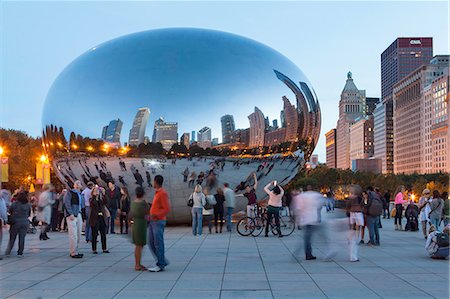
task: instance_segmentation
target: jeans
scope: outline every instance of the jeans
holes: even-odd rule
[[[439,229],[440,218],[430,218],[430,221],[431,225],[434,225],[436,229],[436,230],[440,230]]]
[[[202,233],[202,216],[203,208],[192,208],[192,212],[191,210],[192,216],[192,231],[194,236],[197,235],[197,232],[200,236]]]
[[[75,220],[70,220],[70,217],[66,217],[68,230],[69,241],[70,251],[70,255],[74,255],[78,254],[78,247],[80,239],[81,239],[82,221],[81,213],[80,213],[73,219]]]
[[[106,242],[106,224],[104,218],[100,215],[97,222],[95,226],[92,226],[92,251],[96,251],[97,249],[97,239],[99,232],[101,237],[102,250],[106,250],[107,249]]]
[[[268,236],[269,228],[271,225],[272,221],[272,217],[276,218],[275,219],[276,228],[278,232],[278,236],[281,236],[280,223],[279,216],[279,212],[280,208],[271,206],[269,204],[267,214],[268,218],[266,222],[265,235],[266,236]]]
[[[17,235],[19,235],[18,254],[18,255],[22,255],[24,250],[25,238],[29,225],[28,223],[19,223],[11,225],[10,230],[10,237],[9,242],[7,248],[5,252],[6,255],[10,255],[12,249],[14,245]]]
[[[164,234],[164,229],[166,224],[166,220],[151,220],[148,226],[148,245],[151,252],[153,256],[157,261],[156,265],[160,268],[163,269],[168,265],[168,261],[165,257]]]
[[[305,225],[304,230],[304,246],[305,254],[306,258],[309,258],[313,256],[312,253],[312,248],[311,243],[312,235],[316,228],[316,226],[312,225]]]
[[[234,208],[232,207],[228,207],[226,208],[227,210],[226,218],[227,224],[227,231],[230,232],[232,231],[232,215]]]
[[[125,232],[127,235],[128,231],[128,216],[127,214],[123,215],[121,211],[120,217],[119,215],[120,225],[120,231],[121,235],[123,232],[123,228],[125,225]]]
[[[92,230],[90,225],[89,222],[90,207],[88,206],[85,207],[85,211],[86,217],[85,215],[86,220],[85,231],[85,237],[86,241],[92,241]]]
[[[111,214],[110,221],[110,225],[109,223],[110,229],[110,233],[115,233],[115,221],[117,213],[117,209],[110,209],[110,216]]]
[[[445,247],[443,248],[438,248],[438,249],[432,256],[432,257],[439,258],[445,258],[449,256],[449,247]]]
[[[223,213],[224,215],[223,207],[221,208],[214,208],[214,212],[215,228],[215,229],[217,233],[218,224],[219,222],[220,228],[220,232],[222,232],[223,222]]]
[[[372,245],[376,245],[375,244],[379,245],[380,241],[379,234],[379,216],[367,216],[367,224],[369,232],[370,241]]]

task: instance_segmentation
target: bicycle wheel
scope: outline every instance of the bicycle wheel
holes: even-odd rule
[[[290,216],[283,216],[281,217],[280,218],[280,229],[283,236],[288,236],[292,234],[294,232],[295,228],[296,227],[294,218]]]
[[[253,219],[254,223],[254,231],[252,232],[252,236],[256,237],[260,235],[263,231],[265,227],[265,223],[266,223],[264,218],[260,216],[257,216],[257,217]]]
[[[242,217],[237,224],[237,232],[242,236],[247,236],[251,235],[255,228],[254,222],[252,218],[248,217]]]

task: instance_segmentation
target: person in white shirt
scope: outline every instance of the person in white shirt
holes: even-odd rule
[[[275,218],[276,228],[278,232],[278,237],[283,237],[280,228],[279,212],[282,205],[282,198],[284,194],[284,190],[279,186],[278,186],[276,181],[272,181],[264,187],[264,191],[269,195],[268,208],[267,215],[268,213],[268,218],[266,224],[265,233],[265,237],[269,237],[268,236],[269,227],[273,217]],[[274,186],[272,190],[270,190],[270,186]]]
[[[202,234],[202,220],[203,208],[206,203],[206,198],[203,192],[202,193],[202,189],[201,185],[196,185],[193,193],[192,194],[193,204],[191,214],[192,212],[192,231],[194,236],[198,235],[201,236]]]
[[[223,190],[225,199],[226,211],[227,231],[230,232],[232,231],[232,215],[235,205],[235,191],[230,188],[228,183],[224,183],[224,186]]]
[[[317,228],[321,222],[321,212],[322,208],[325,204],[324,197],[319,193],[312,190],[312,186],[308,185],[307,187],[307,191],[300,194],[299,204],[300,220],[300,224],[303,226],[305,235],[304,236],[304,248],[305,252],[306,260],[314,260],[317,258],[312,254],[312,250],[311,243],[312,234]]]

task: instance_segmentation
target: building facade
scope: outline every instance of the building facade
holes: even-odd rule
[[[197,136],[197,142],[198,146],[204,148],[204,149],[209,148],[212,146],[212,137],[211,130],[210,128],[205,126],[206,127],[204,127],[198,131]]]
[[[122,126],[123,126],[123,122],[119,119],[115,120],[110,121],[109,125],[107,126],[106,135],[104,139],[106,141],[112,143],[120,144],[120,138]]]
[[[174,122],[165,122],[161,117],[155,122],[154,129],[154,133],[153,138],[156,143],[160,142],[165,150],[170,150],[173,145],[178,142],[178,123]]]
[[[286,138],[286,134],[287,130],[286,128],[279,128],[265,133],[264,142],[264,146],[268,146],[268,147],[280,144],[281,143],[285,142]]]
[[[394,85],[393,93],[394,113],[394,173],[399,174],[423,173],[427,167],[432,173],[435,169],[430,169],[427,161],[431,157],[427,152],[432,141],[430,139],[434,115],[438,112],[433,110],[437,108],[429,105],[432,91],[432,84],[434,80],[443,75],[448,66],[448,61],[442,60],[435,60],[433,63],[421,66],[406,77]]]
[[[351,72],[347,73],[347,80],[341,95],[341,99],[339,103],[339,117],[336,128],[337,150],[337,158],[336,167],[340,169],[351,169],[350,158],[350,126],[358,119],[365,115],[366,108],[365,99],[366,97],[365,90],[359,90],[354,83]]]
[[[234,142],[233,139],[233,134],[235,130],[235,124],[234,119],[232,115],[227,114],[221,117],[222,137],[222,143],[226,143],[225,144]]]
[[[181,144],[186,146],[186,148],[189,148],[190,144],[190,133],[183,133],[183,134],[180,139],[180,142]]]
[[[325,134],[326,140],[326,165],[330,168],[337,168],[336,159],[337,144],[336,143],[336,129],[332,129]]]
[[[292,142],[296,142],[298,141],[299,133],[299,116],[297,110],[294,105],[292,105],[287,97],[283,96],[282,101],[283,99],[283,105],[284,103],[283,109],[285,117],[285,141]]]
[[[377,116],[374,117],[375,133],[375,157],[382,160],[382,173],[392,173],[394,170],[394,140],[393,117],[394,113],[393,100],[393,86],[423,64],[427,64],[433,56],[433,43],[432,38],[424,37],[412,37],[408,38],[397,38],[381,55],[381,100],[383,107],[380,106]],[[384,114],[380,111],[384,108]]]
[[[139,108],[137,113],[133,122],[132,128],[130,129],[129,140],[128,144],[131,146],[137,146],[142,143],[144,142],[145,132],[147,124],[150,114],[150,109],[146,107],[142,107],[144,108]]]
[[[243,145],[247,146],[249,145],[250,137],[250,129],[248,128],[246,129],[239,129],[235,130],[234,135],[234,137],[235,143],[245,144]]]
[[[359,119],[350,127],[350,160],[352,161],[358,159],[365,159],[373,157],[373,141],[374,137],[373,132],[373,116],[366,116]]]
[[[252,148],[263,146],[264,146],[264,141],[265,131],[266,125],[264,116],[262,112],[259,108],[255,107],[255,109],[253,113],[248,116],[248,117],[250,124],[249,147]]]

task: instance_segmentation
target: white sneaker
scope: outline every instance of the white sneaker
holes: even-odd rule
[[[164,270],[162,269],[158,266],[156,266],[152,268],[148,268],[148,271],[151,272],[160,272]]]

